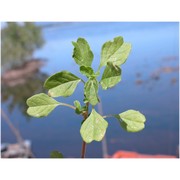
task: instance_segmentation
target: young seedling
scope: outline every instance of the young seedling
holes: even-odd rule
[[[96,73],[91,66],[94,56],[87,41],[82,38],[78,38],[77,42],[72,42],[74,48],[73,53],[73,57],[75,61],[80,67],[80,71],[83,75],[87,77],[87,81],[85,81],[70,72],[66,71],[62,71],[55,74],[51,76],[45,81],[44,86],[48,90],[48,94],[41,93],[30,97],[27,101],[28,108],[27,112],[30,116],[39,117],[37,118],[46,116],[58,106],[66,106],[75,110],[76,113],[83,116],[83,120],[81,124],[80,133],[83,140],[82,146],[81,157],[85,158],[86,143],[90,143],[93,141],[101,141],[105,135],[108,123],[105,119],[111,116],[103,116],[96,112],[95,107],[100,101],[98,97],[98,90],[100,85],[104,91],[113,87],[118,84],[121,80],[121,65],[125,63],[130,52],[131,48],[131,44],[124,42],[123,37],[119,36],[110,41],[106,42],[102,47],[100,64]],[[119,114],[111,115],[119,121],[122,128],[129,132],[137,132],[142,130],[145,126],[144,124],[146,120],[144,115],[138,111],[134,110],[128,110]],[[82,106],[78,100],[73,101],[75,106],[57,101],[53,98],[61,96],[66,97],[71,96],[74,92],[77,86],[81,81],[84,85],[84,105]],[[56,151],[51,153],[51,157],[64,157]],[[97,78],[100,74],[100,70],[104,65],[105,67],[100,81],[97,80]],[[91,112],[88,111],[90,110],[89,106],[92,105]]]

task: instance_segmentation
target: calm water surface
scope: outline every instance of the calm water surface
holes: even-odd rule
[[[36,157],[49,157],[51,150],[58,150],[62,152],[65,157],[80,157],[81,145],[81,139],[79,131],[82,118],[66,107],[62,107],[56,108],[47,118],[32,118],[25,115],[26,107],[24,101],[32,95],[42,91],[41,87],[45,78],[58,71],[67,70],[83,78],[79,72],[79,68],[72,59],[72,55],[73,47],[70,41],[76,41],[78,37],[82,37],[86,38],[90,45],[94,55],[93,67],[95,68],[99,65],[101,48],[103,43],[119,35],[123,36],[125,41],[132,43],[132,51],[126,63],[122,67],[122,80],[120,84],[107,91],[100,89],[99,93],[102,101],[103,110],[104,114],[115,114],[130,109],[140,110],[146,116],[147,120],[145,129],[138,133],[128,133],[124,131],[116,120],[112,118],[108,119],[109,125],[106,136],[108,151],[110,155],[119,150],[126,150],[137,151],[141,153],[176,155],[179,139],[179,105],[178,101],[179,85],[179,66],[178,62],[179,58],[179,23],[68,23],[58,27],[44,29],[43,31],[46,42],[44,47],[36,52],[34,56],[40,58],[46,59],[47,63],[35,77],[30,80],[24,85],[12,88],[4,87],[2,102],[2,109],[6,112],[13,123],[19,130],[24,139],[30,139],[32,143],[32,148]],[[102,157],[102,143],[93,142],[87,145],[87,157]],[[6,123],[2,119],[1,130],[1,138],[2,142],[15,142],[16,140]],[[56,98],[60,101],[72,104],[74,100],[78,99],[82,102],[83,97],[82,93],[83,85],[78,85],[78,87],[73,95],[68,98]],[[40,25],[44,23],[37,23]]]

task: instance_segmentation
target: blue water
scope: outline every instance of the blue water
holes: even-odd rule
[[[71,42],[76,41],[78,37],[84,37],[89,43],[94,54],[93,68],[97,69],[100,61],[100,55],[102,44],[108,40],[112,40],[115,37],[120,35],[124,37],[124,41],[132,43],[132,51],[126,63],[122,67],[122,82],[110,90],[104,91],[100,89],[99,94],[102,101],[103,110],[104,114],[116,114],[129,109],[133,109],[141,111],[146,116],[147,120],[145,129],[138,133],[128,133],[123,130],[115,119],[111,118],[108,119],[109,125],[106,136],[108,152],[111,155],[118,150],[128,150],[137,151],[141,153],[156,154],[163,154],[176,155],[177,150],[179,143],[179,105],[178,100],[179,94],[179,70],[170,72],[162,72],[158,74],[158,78],[152,78],[152,74],[165,67],[179,67],[179,23],[155,22],[157,23],[149,22],[127,22],[102,22],[85,22],[81,23],[65,23],[61,26],[57,27],[44,29],[43,32],[46,42],[43,48],[35,52],[34,57],[38,57],[47,59],[47,63],[41,70],[41,72],[51,75],[57,71],[68,70],[80,77],[84,78],[79,72],[79,68],[72,58],[73,47]],[[46,118],[27,118],[20,110],[20,106],[15,106],[11,113],[8,109],[8,103],[13,100],[10,97],[9,100],[2,103],[2,107],[25,139],[30,139],[32,142],[33,151],[36,157],[49,157],[51,150],[58,150],[62,152],[65,157],[80,157],[81,145],[81,137],[79,131],[82,118],[72,112],[74,111],[65,107],[60,107],[56,109]],[[87,157],[102,157],[102,145],[97,141],[87,145]],[[56,98],[60,101],[72,104],[77,99],[82,102],[83,96],[83,85],[78,85],[74,94],[68,98]],[[4,121],[2,121],[1,134],[2,142],[15,142],[15,138]],[[36,23],[42,25],[46,23]]]

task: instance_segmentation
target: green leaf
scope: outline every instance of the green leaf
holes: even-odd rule
[[[77,100],[74,101],[74,106],[79,109],[81,109],[81,105],[79,101]]]
[[[84,92],[85,96],[89,103],[93,105],[94,106],[99,102],[98,97],[98,86],[99,88],[98,81],[94,78],[90,79],[85,83],[84,89]]]
[[[94,140],[97,141],[101,141],[103,138],[106,132],[108,125],[107,121],[103,119],[103,117],[99,114],[93,109],[90,115],[84,122],[81,127],[80,132],[81,135],[83,139],[86,143],[90,143]]]
[[[80,102],[76,100],[75,102],[74,100],[74,106],[76,107],[75,111],[77,114],[81,114],[82,113],[81,110],[81,106]]]
[[[81,114],[87,110],[87,107],[85,106],[81,107],[81,106],[80,102],[76,100],[75,102],[74,100],[74,106],[77,108],[75,110],[76,114]]]
[[[85,97],[83,100],[83,101],[85,104],[89,102],[87,98]]]
[[[100,72],[98,72],[94,73],[93,69],[91,67],[85,66],[81,66],[80,68],[80,72],[88,78],[91,78],[96,77],[100,75]]]
[[[53,97],[64,96],[62,97],[67,97],[71,95],[72,95],[76,88],[78,83],[82,80],[73,74],[67,71],[61,71],[51,76],[45,81],[44,86],[46,89],[50,89],[49,90],[48,94]]]
[[[50,155],[50,158],[64,158],[62,153],[61,153],[57,151],[52,151]]]
[[[94,75],[94,77],[96,77],[100,75],[100,71],[97,71]]]
[[[126,60],[130,52],[131,48],[131,44],[129,43],[124,43],[123,39],[120,35],[119,37],[114,38],[114,41],[109,41],[107,42],[102,46],[101,57],[100,67],[104,66],[108,63],[106,62],[112,62],[115,64],[113,65],[118,65],[118,66],[124,63],[125,63]]]
[[[84,75],[88,77],[89,77],[93,76],[94,72],[92,68],[90,67],[84,66],[80,66],[80,72]]]
[[[73,57],[78,65],[83,66],[91,66],[93,59],[94,56],[87,41],[86,40],[82,38],[78,38],[77,42],[72,42],[73,46],[74,46]]]
[[[122,128],[129,132],[137,132],[142,130],[142,128],[143,130],[145,126],[144,124],[146,120],[145,116],[138,111],[133,110],[130,110],[126,111],[120,114],[114,116],[119,120],[120,120],[120,125],[121,123]]]
[[[101,79],[100,83],[103,89],[106,90],[108,88],[110,88],[114,86],[119,82],[120,82],[121,78],[121,70],[117,65],[113,65],[113,63],[112,62],[108,62],[103,74]]]
[[[47,95],[43,93],[39,93],[41,94],[37,94],[33,96],[28,99],[27,100],[27,104],[29,107],[27,111],[27,112],[30,116],[37,117],[43,117],[48,115],[56,106],[60,105],[60,103],[55,100]]]

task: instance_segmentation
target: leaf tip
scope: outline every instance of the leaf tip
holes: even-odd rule
[[[49,90],[48,92],[48,96],[51,97],[52,97],[52,94]]]
[[[73,46],[77,45],[75,44],[77,43],[73,41],[71,42]]]

